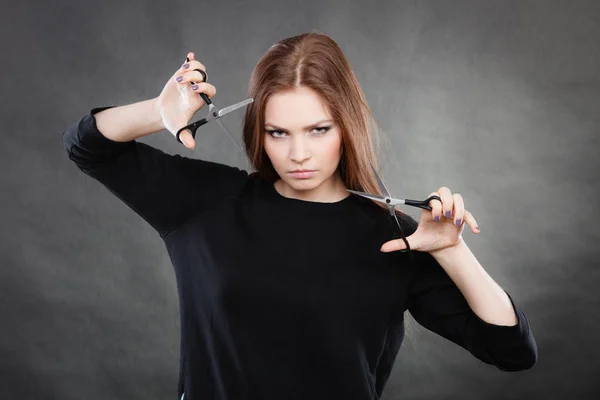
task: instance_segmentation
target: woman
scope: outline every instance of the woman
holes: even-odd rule
[[[181,309],[181,354],[179,396],[188,399],[378,399],[382,394],[404,335],[404,312],[408,310],[420,324],[468,350],[477,358],[506,372],[530,368],[537,362],[537,348],[525,316],[508,295],[485,273],[460,236],[466,222],[477,233],[475,218],[465,209],[462,197],[444,186],[435,192],[443,201],[432,201],[433,211],[423,210],[419,224],[406,214],[400,219],[416,261],[411,263],[400,239],[389,241],[395,234],[386,210],[369,200],[349,193],[346,189],[380,193],[369,164],[377,165],[371,138],[370,114],[358,82],[338,45],[326,35],[309,33],[281,40],[267,51],[253,70],[249,92],[255,101],[247,107],[243,132],[245,149],[255,171],[251,173],[223,164],[167,154],[134,139],[166,129],[175,135],[204,104],[197,93],[214,96],[217,90],[194,69],[207,69],[189,52],[189,61],[175,72],[158,97],[131,105],[95,108],[62,135],[70,158],[81,170],[104,185],[156,229],[166,245],[176,273]],[[187,148],[195,148],[195,141],[188,130],[179,136]]]

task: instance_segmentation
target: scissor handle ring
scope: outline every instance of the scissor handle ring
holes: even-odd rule
[[[199,95],[204,101],[206,105],[210,105],[212,103],[208,96],[204,93],[198,93]],[[200,72],[203,78],[203,82],[207,82],[207,75],[203,70],[199,69],[194,69],[194,71],[196,71]]]
[[[178,130],[175,136],[176,136],[177,141],[183,144],[179,137],[181,132],[186,129],[190,131],[193,138],[195,139],[196,133],[198,128],[206,123],[206,118],[203,118],[199,120],[187,125],[183,127]]]
[[[432,211],[432,207],[429,204],[430,201],[436,199],[434,200],[439,200],[441,203],[441,199],[440,197],[436,195],[431,195],[428,199],[424,200],[414,200],[406,199],[404,200],[404,204],[412,206],[421,208],[427,210]]]
[[[203,82],[207,82],[207,76],[206,72],[200,69],[194,69],[194,71],[198,71],[202,76],[202,78]]]
[[[194,69],[194,71],[197,71],[201,73],[203,80],[203,82],[207,82],[207,75],[203,70],[199,69]],[[186,57],[186,62],[190,62],[189,57]]]
[[[178,142],[182,144],[184,144],[183,143],[180,138],[180,134],[186,129],[190,131],[193,138],[195,138],[197,127],[194,127],[194,124],[190,124],[188,125],[187,125],[178,130],[175,136]]]
[[[431,195],[426,201],[425,199],[426,205],[426,209],[430,211],[432,211],[432,208],[429,203],[430,203],[431,200],[437,200],[441,202],[441,198],[440,197],[436,195]]]

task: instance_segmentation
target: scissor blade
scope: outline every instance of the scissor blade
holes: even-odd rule
[[[387,196],[381,196],[373,194],[347,189],[347,191],[361,196],[373,200],[386,204],[390,206],[393,206],[406,203],[405,202],[405,200],[392,198]]]
[[[380,190],[384,196],[392,197],[389,191],[383,182],[383,181],[378,173],[375,169],[371,163],[371,167],[374,174],[377,180],[379,187]]]
[[[235,144],[242,153],[244,153],[243,152],[240,146],[229,131],[225,126],[219,117],[216,120],[218,123],[227,134],[230,138]]]
[[[253,98],[249,98],[245,100],[230,106],[226,107],[218,111],[218,117],[222,117],[222,116],[231,112],[235,110],[253,102]]]

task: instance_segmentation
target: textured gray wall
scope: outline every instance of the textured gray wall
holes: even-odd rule
[[[482,363],[459,347],[418,326],[404,342],[383,399],[536,399],[589,398],[600,395],[598,376],[600,372],[599,323],[598,207],[600,159],[600,1],[398,1],[394,2],[274,1],[259,2],[23,1],[3,4],[0,23],[2,49],[0,174],[2,191],[0,257],[0,399],[175,399],[179,345],[178,305],[174,276],[166,250],[154,230],[94,180],[85,176],[67,158],[60,133],[93,107],[108,104],[127,104],[156,96],[190,50],[205,64],[218,91],[214,101],[223,106],[245,98],[249,74],[261,54],[278,39],[318,28],[338,41],[352,64],[389,142],[383,172],[396,196],[423,197],[443,184],[462,194],[483,230],[477,237],[466,228],[464,238],[494,279],[512,294],[529,319],[538,342],[540,359],[532,370],[508,374]],[[187,151],[165,131],[141,140],[163,150],[244,167],[247,163],[216,126],[203,128],[196,152]],[[242,112],[229,116],[225,124],[240,138]]]

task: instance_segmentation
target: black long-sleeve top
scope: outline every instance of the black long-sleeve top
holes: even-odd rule
[[[537,361],[537,347],[526,317],[509,296],[519,322],[514,326],[499,326],[482,321],[471,309],[459,289],[429,253],[412,251],[416,262],[411,263],[406,252],[381,253],[380,245],[394,237],[388,213],[368,200],[354,194],[331,204],[282,197],[270,182],[262,181],[256,175],[227,165],[165,153],[140,141],[114,142],[98,131],[94,114],[111,106],[94,108],[62,134],[69,158],[86,174],[100,182],[154,228],[165,243],[175,271],[180,302],[181,348],[178,400],[185,392],[185,400],[224,399],[329,399],[362,400],[380,398],[404,336],[404,310],[408,310],[421,325],[462,347],[484,362],[507,372],[531,368]],[[418,223],[408,216],[402,221],[407,236],[415,231]]]

